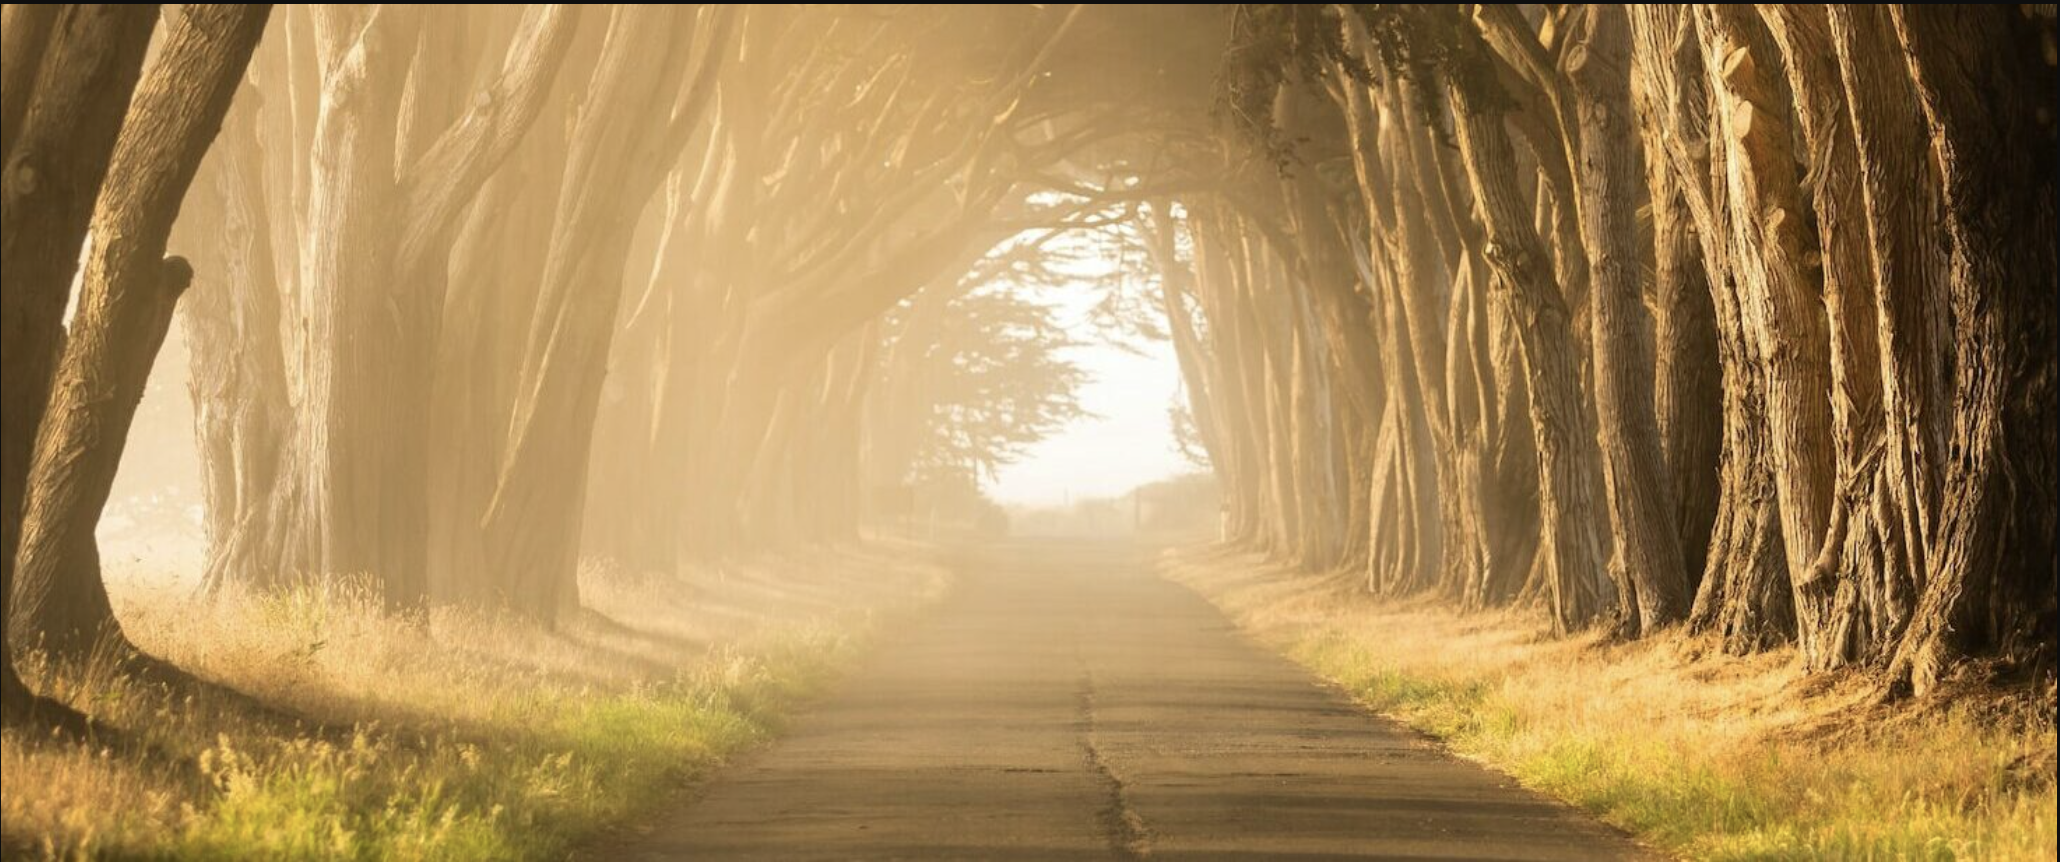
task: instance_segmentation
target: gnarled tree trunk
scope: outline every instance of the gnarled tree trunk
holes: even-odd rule
[[[1927,123],[1942,179],[1945,229],[1950,245],[1948,290],[1957,358],[1950,443],[1936,532],[1926,558],[1930,581],[1894,659],[1891,673],[1920,693],[1930,690],[1963,659],[1991,656],[2019,666],[2051,669],[2055,634],[2055,527],[2060,518],[2060,439],[2060,372],[2053,347],[2060,334],[2054,302],[2060,271],[2052,238],[2056,229],[2051,71],[2039,60],[2039,27],[2017,19],[2015,7],[1896,6],[1892,14]]]
[[[1665,467],[1651,395],[1654,388],[1639,281],[1640,258],[1635,227],[1635,193],[1641,169],[1637,148],[1624,145],[1633,136],[1629,99],[1629,27],[1620,7],[1593,3],[1569,37],[1580,41],[1567,70],[1581,128],[1575,177],[1581,188],[1580,226],[1593,285],[1591,307],[1599,437],[1616,552],[1610,564],[1618,588],[1620,609],[1630,627],[1644,634],[1684,618],[1690,601],[1675,524],[1666,515],[1673,492]]]

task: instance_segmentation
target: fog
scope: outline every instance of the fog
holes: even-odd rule
[[[313,858],[1640,858],[1653,847],[1690,856],[2051,858],[2060,499],[2060,296],[2053,5],[1648,4],[799,5],[5,4],[0,61],[0,621],[0,858]]]

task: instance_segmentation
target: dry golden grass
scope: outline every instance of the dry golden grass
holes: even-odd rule
[[[110,731],[91,745],[8,733],[0,741],[0,766],[6,777],[0,824],[7,856],[238,858],[532,858],[561,855],[578,841],[667,798],[673,790],[773,731],[784,708],[819,684],[880,620],[934,600],[946,588],[946,575],[910,548],[823,552],[694,572],[679,578],[636,578],[592,568],[582,573],[584,614],[553,632],[515,621],[444,610],[415,621],[394,620],[362,597],[340,592],[196,599],[189,588],[138,577],[120,581],[115,600],[129,633],[146,649],[280,712],[272,715],[228,695],[179,696],[125,680],[98,663],[82,672],[57,673],[31,662],[30,682],[88,711]]]
[[[1210,550],[1168,554],[1162,571],[1213,600],[1257,639],[1286,653],[1377,710],[1443,739],[1452,750],[1508,772],[1527,785],[1584,807],[1664,850],[1695,859],[2053,859],[2055,855],[2055,740],[2053,695],[1964,691],[1917,703],[1878,706],[1865,679],[1807,676],[1791,651],[1736,658],[1715,652],[1705,641],[1677,634],[1631,643],[1603,643],[1595,636],[1552,639],[1542,618],[1518,612],[1460,614],[1427,601],[1380,601],[1364,595],[1349,578],[1288,572],[1253,556]]]

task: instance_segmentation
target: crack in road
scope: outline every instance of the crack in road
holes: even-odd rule
[[[1152,833],[1139,812],[1131,805],[1125,781],[1105,755],[1100,744],[1096,708],[1096,689],[1093,674],[1083,660],[1077,690],[1078,722],[1081,745],[1090,768],[1100,780],[1106,792],[1106,804],[1098,811],[1101,830],[1112,851],[1125,858],[1142,859],[1152,855]]]
[[[632,860],[725,859],[807,862],[874,860],[1239,858],[1244,859],[1500,859],[1512,862],[1582,862],[1649,855],[1569,808],[1518,788],[1509,779],[1426,746],[1407,728],[1368,715],[1291,664],[1237,637],[1219,611],[1202,598],[1156,576],[1128,546],[1039,541],[984,547],[962,562],[960,591],[951,608],[894,639],[801,718],[784,741],[723,774],[704,794],[655,818],[650,831],[585,856]]]

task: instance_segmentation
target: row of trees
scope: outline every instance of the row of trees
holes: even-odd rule
[[[1079,6],[952,9],[523,6],[6,6],[6,541],[9,651],[38,647],[65,661],[104,647],[165,682],[197,682],[127,644],[110,606],[93,537],[146,376],[175,314],[185,331],[204,487],[208,585],[248,591],[347,583],[372,588],[400,615],[434,602],[482,606],[553,624],[578,608],[576,569],[582,553],[603,553],[645,570],[854,536],[872,485],[927,480],[963,486],[1073,415],[1080,376],[1045,305],[992,288],[996,279],[1064,284],[1066,235],[1112,223],[1088,154],[1136,126],[1097,74],[1065,58],[1098,55],[1125,17],[1083,30]],[[7,662],[9,718],[33,704]],[[64,317],[77,271],[76,315]]]
[[[1793,643],[1811,668],[1868,667],[1924,691],[1968,658],[2050,673],[2056,629],[2056,298],[2052,7],[1771,4],[1755,6],[1253,6],[1237,9],[1220,84],[1222,112],[1235,128],[1223,158],[1235,185],[1186,207],[1189,270],[1165,282],[1177,345],[1196,345],[1186,372],[1203,438],[1228,490],[1236,536],[1310,567],[1362,567],[1376,593],[1435,592],[1467,607],[1542,602],[1561,631],[1605,624],[1630,637],[1682,623],[1740,652]]]
[[[925,477],[957,484],[1071,412],[1072,370],[1051,317],[991,281],[1076,281],[1086,230],[1157,272],[1153,310],[1181,360],[1192,433],[1223,480],[1236,538],[1312,568],[1358,568],[1378,593],[1438,592],[1469,608],[1540,602],[1563,630],[1605,623],[1630,636],[1682,623],[1744,651],[1794,641],[1813,667],[1874,666],[1923,688],[1968,657],[2049,667],[2055,626],[2055,367],[2051,7],[1513,6],[926,7],[5,6],[3,509],[9,646],[73,656],[110,642],[142,672],[181,677],[126,645],[108,602],[93,536],[144,381],[175,310],[186,329],[206,495],[209,584],[254,590],[349,581],[368,584],[403,615],[434,601],[482,605],[551,624],[577,609],[578,557],[596,551],[648,570],[852,535],[875,486]],[[1107,305],[1135,325],[1141,297],[1116,291]],[[8,663],[6,711],[31,704]]]

